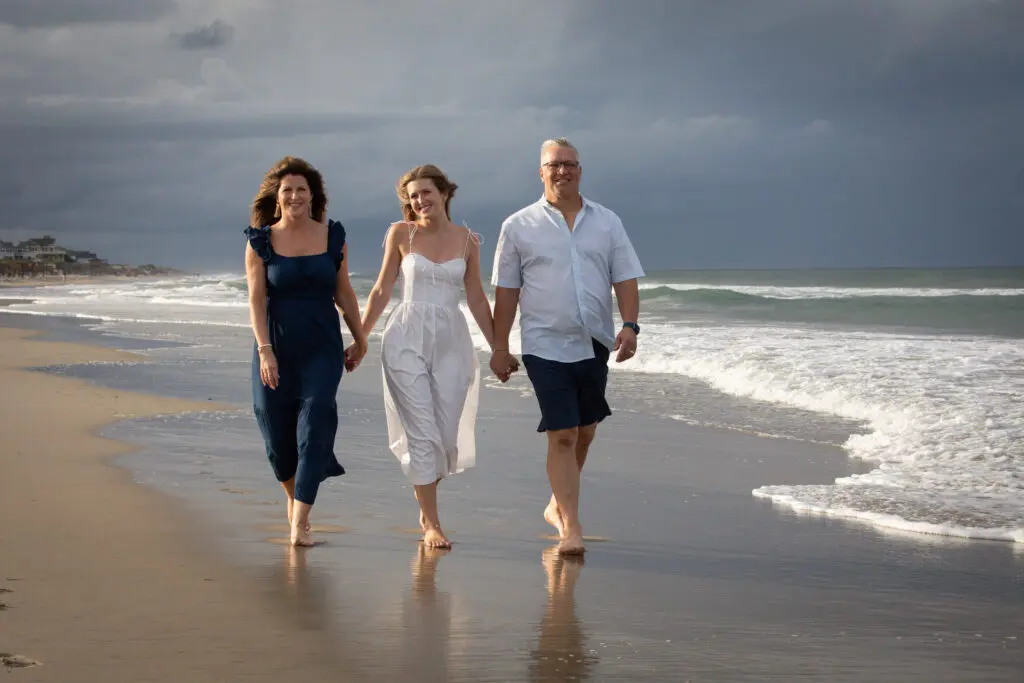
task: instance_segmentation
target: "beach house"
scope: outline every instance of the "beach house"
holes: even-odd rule
[[[17,248],[15,244],[0,240],[0,260],[10,260],[15,258],[17,254]]]
[[[55,238],[46,235],[39,238],[31,238],[20,243],[17,247],[16,257],[23,260],[51,262],[52,263],[65,261],[67,252],[64,248],[57,245]]]

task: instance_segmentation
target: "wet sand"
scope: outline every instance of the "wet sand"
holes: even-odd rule
[[[132,414],[166,413],[104,427],[102,435],[147,445],[137,453],[116,442],[98,440],[125,470],[111,469],[95,454],[92,489],[109,493],[134,516],[114,562],[103,541],[110,523],[80,504],[69,521],[51,518],[21,535],[23,566],[38,555],[35,573],[67,582],[60,597],[41,588],[34,597],[44,616],[33,617],[16,582],[17,608],[0,614],[0,626],[19,624],[0,632],[0,650],[71,664],[89,661],[100,680],[151,680],[138,672],[156,672],[176,680],[237,680],[269,671],[315,680],[504,681],[974,681],[1017,683],[1024,660],[1024,557],[1010,545],[882,534],[866,525],[791,515],[749,495],[762,484],[820,482],[863,469],[837,448],[685,425],[636,410],[622,391],[624,377],[612,375],[613,417],[601,430],[584,474],[583,521],[591,540],[582,562],[557,558],[540,515],[545,496],[542,438],[533,431],[537,411],[531,398],[515,390],[485,388],[478,428],[478,467],[441,484],[442,518],[456,546],[451,552],[427,552],[416,542],[414,501],[393,457],[385,450],[378,359],[372,356],[342,382],[338,449],[349,474],[325,486],[314,512],[314,528],[325,545],[298,552],[284,546],[283,508],[244,397],[248,368],[238,367],[239,388],[178,383],[153,389],[192,398],[211,395],[234,404],[228,412],[174,417],[162,398],[131,399]],[[78,628],[89,616],[62,603],[103,608],[92,588],[101,570],[113,572],[106,597],[129,587],[132,599],[112,600],[100,636]],[[72,413],[83,397],[127,394],[43,373],[17,373],[84,393],[66,405]],[[89,377],[144,390],[146,363],[125,372],[101,365]],[[95,650],[117,633],[132,640],[109,677]],[[308,657],[283,660],[267,653],[293,638],[296,627]],[[68,362],[113,352],[74,347],[74,353],[28,364]],[[26,504],[22,490],[0,482],[5,520],[11,519],[8,498]],[[17,672],[24,680],[64,680],[47,666]],[[133,642],[175,630],[194,638],[155,645]],[[6,570],[10,530],[5,523],[0,565]],[[33,640],[18,630],[23,618],[36,620]],[[206,600],[231,610],[232,618],[218,617]],[[92,426],[107,422],[122,408],[95,416]],[[37,485],[34,496],[62,497]],[[196,409],[197,403],[178,401],[174,410]],[[63,346],[24,341],[26,349]],[[188,661],[174,653],[178,644],[190,654]]]
[[[0,464],[0,597],[0,649],[15,681],[187,681],[282,680],[294,671],[308,671],[315,680],[327,680],[340,670],[325,634],[300,631],[296,622],[228,563],[198,549],[194,541],[204,530],[167,497],[133,484],[128,473],[109,464],[111,457],[127,452],[131,447],[94,435],[98,427],[117,419],[211,408],[205,404],[104,389],[77,380],[50,376],[22,368],[70,362],[127,360],[131,355],[107,349],[33,340],[28,331],[0,328],[0,432],[3,436]]]

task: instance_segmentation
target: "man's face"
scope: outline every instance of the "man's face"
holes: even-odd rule
[[[576,151],[568,147],[548,146],[542,153],[541,160],[540,175],[545,187],[546,194],[562,197],[573,197],[578,194],[581,175],[581,169]]]

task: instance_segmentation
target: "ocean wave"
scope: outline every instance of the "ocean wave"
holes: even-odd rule
[[[1024,288],[987,287],[973,288],[906,287],[842,287],[751,285],[717,285],[697,283],[668,283],[655,281],[644,281],[638,285],[644,298],[669,295],[673,292],[713,292],[720,291],[768,299],[839,299],[887,297],[894,298],[937,298],[968,296],[993,297],[1024,297]]]
[[[958,291],[935,290],[927,294],[902,292],[884,293],[880,290],[867,290],[854,294],[844,294],[837,290],[821,290],[804,292],[788,291],[785,296],[775,288],[770,292],[757,293],[741,289],[704,287],[682,288],[676,286],[641,287],[640,296],[642,301],[660,300],[685,306],[711,308],[748,307],[775,308],[783,310],[859,310],[889,308],[912,308],[916,310],[947,309],[951,306],[975,309],[982,308],[999,308],[1024,311],[1024,290],[980,290]]]
[[[939,294],[938,291],[893,294],[871,293],[889,290],[863,290],[855,295],[833,296],[838,290],[820,288],[801,297],[792,287],[783,294],[777,288],[761,293],[725,288],[681,288],[674,286],[646,287],[640,291],[645,310],[654,313],[686,313],[718,317],[859,326],[871,325],[941,329],[951,332],[988,332],[992,334],[1019,337],[1024,336],[1024,290],[984,290]]]
[[[648,324],[638,357],[630,362],[633,371],[680,374],[699,379],[727,394],[829,414],[866,423],[870,432],[851,436],[844,445],[850,455],[878,464],[871,472],[840,479],[830,486],[766,486],[753,492],[795,509],[866,520],[878,525],[913,531],[1024,542],[1024,414],[1018,399],[1024,392],[1024,348],[1017,341],[986,337],[957,337],[832,331],[763,326],[704,325],[684,329],[668,324]]]

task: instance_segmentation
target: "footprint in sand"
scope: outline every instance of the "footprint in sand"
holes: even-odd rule
[[[221,487],[220,491],[233,494],[242,495],[249,494],[253,492],[248,490],[228,487]]]
[[[9,669],[41,666],[42,663],[24,656],[0,652],[0,665]]]

